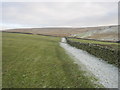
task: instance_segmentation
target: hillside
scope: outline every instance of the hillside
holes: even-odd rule
[[[30,28],[24,29],[26,28],[20,29],[15,29],[5,30],[8,32],[21,32],[25,33],[40,34],[48,35],[57,36],[63,37],[66,36],[72,37],[83,38],[92,39],[101,40],[114,41],[118,41],[118,27],[117,25],[115,26],[108,26],[94,27],[78,28]]]

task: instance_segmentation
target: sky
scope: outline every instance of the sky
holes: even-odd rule
[[[2,29],[11,28],[32,28],[51,27],[84,27],[97,26],[116,25],[118,24],[118,2],[2,2],[0,5],[0,9],[2,13],[0,13],[0,29],[2,26]]]

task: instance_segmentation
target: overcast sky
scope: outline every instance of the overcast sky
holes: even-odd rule
[[[91,26],[108,25],[113,25],[117,24],[118,20],[118,3],[116,2],[36,2],[38,3],[32,2],[5,2],[0,5],[0,8],[2,8],[2,13],[0,13],[1,18],[2,18],[0,22],[0,28],[1,26],[4,28],[15,28],[32,27],[64,27],[70,27],[68,26],[75,27]]]

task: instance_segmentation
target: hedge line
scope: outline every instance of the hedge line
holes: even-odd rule
[[[108,46],[104,46],[97,44],[83,43],[77,42],[70,40],[67,39],[67,43],[71,45],[72,46],[76,47],[76,48],[84,50],[93,55],[106,61],[111,64],[113,64],[117,66],[118,66],[118,59],[119,57],[118,58],[119,54],[118,52],[120,52],[120,51],[111,49],[109,48],[106,47]]]

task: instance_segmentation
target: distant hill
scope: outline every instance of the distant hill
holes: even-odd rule
[[[28,28],[18,29],[14,29],[6,30],[6,32],[21,32],[26,33],[39,34],[50,35],[55,36],[59,36],[63,37],[65,36],[74,37],[83,38],[92,39],[101,40],[114,41],[118,41],[118,26],[116,25],[112,26],[106,26],[94,27],[78,28]]]
[[[104,27],[99,27],[87,28],[88,30],[83,31],[85,32],[74,34],[73,36],[82,38],[93,39],[101,40],[114,41],[118,41],[118,26],[102,26]]]

